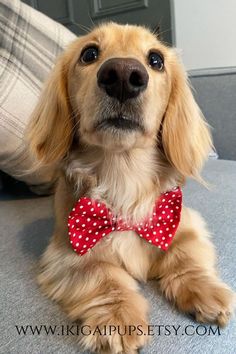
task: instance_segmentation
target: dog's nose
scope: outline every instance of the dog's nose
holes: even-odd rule
[[[102,89],[105,90],[108,95],[117,99],[122,103],[128,99],[134,98],[138,96],[141,92],[145,90],[147,86],[149,78],[147,71],[143,65],[137,60],[132,58],[112,58],[103,63],[98,72],[97,77],[98,86]]]

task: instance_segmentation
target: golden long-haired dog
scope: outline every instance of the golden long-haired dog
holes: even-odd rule
[[[131,225],[141,225],[149,216],[152,221],[154,205],[159,205],[164,195],[182,184],[186,177],[199,178],[199,172],[211,146],[211,139],[207,125],[193,97],[184,71],[173,49],[164,45],[147,29],[136,26],[108,23],[96,28],[90,33],[75,40],[59,59],[47,83],[35,110],[29,130],[29,139],[32,150],[44,164],[53,163],[58,165],[60,170],[55,197],[56,224],[53,237],[42,259],[38,281],[45,294],[60,304],[72,320],[78,320],[91,327],[140,325],[145,332],[148,322],[148,303],[139,292],[136,280],[141,281],[156,278],[165,297],[176,305],[182,312],[195,314],[196,320],[226,325],[233,310],[234,294],[218,277],[215,266],[215,252],[204,222],[198,213],[182,206],[181,219],[174,237],[168,232],[170,246],[167,251],[162,251],[166,241],[159,241],[159,246],[144,238],[134,230],[113,227],[111,232],[91,247],[84,245],[90,251],[78,254],[79,241],[72,247],[68,233],[68,216],[82,197],[90,198],[92,205],[99,202],[112,212],[113,220],[120,218]],[[115,332],[110,336],[92,335],[83,337],[81,341],[83,347],[100,353],[136,353],[139,347],[144,345],[148,337],[135,334],[122,336]],[[89,231],[94,239],[98,232]],[[168,221],[161,226],[169,226]]]

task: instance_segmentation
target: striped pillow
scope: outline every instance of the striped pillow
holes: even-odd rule
[[[0,0],[0,37],[1,47],[0,58],[1,76],[0,99],[0,170],[1,170],[18,179],[22,180],[31,185],[38,185],[50,183],[53,173],[53,167],[42,168],[33,173],[25,173],[32,168],[32,162],[23,141],[24,132],[41,90],[43,82],[52,68],[56,58],[69,42],[77,37],[64,27],[46,16],[18,0]]]

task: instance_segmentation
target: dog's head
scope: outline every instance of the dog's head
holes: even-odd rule
[[[96,28],[90,33],[77,39],[60,57],[47,83],[37,106],[34,112],[29,131],[31,148],[43,162],[53,162],[61,160],[69,150],[75,135],[80,144],[99,146],[104,149],[120,152],[135,148],[145,149],[149,146],[155,146],[163,152],[170,163],[184,176],[196,175],[208,153],[211,142],[208,128],[194,99],[190,90],[185,73],[173,49],[166,47],[150,32],[142,27],[109,23]]]

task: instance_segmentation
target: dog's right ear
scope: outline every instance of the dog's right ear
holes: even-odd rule
[[[34,111],[26,134],[32,153],[39,159],[41,163],[53,163],[57,162],[64,157],[70,146],[72,141],[73,128],[72,115],[68,94],[68,74],[70,58],[68,54],[63,54],[57,62],[43,90],[38,103]]]
[[[184,178],[191,177],[201,180],[199,174],[204,161],[207,159],[209,152],[212,147],[212,142],[210,130],[194,98],[183,67],[173,52],[171,71],[171,90],[168,104],[162,124],[162,145],[166,156],[169,161],[181,174]]]

